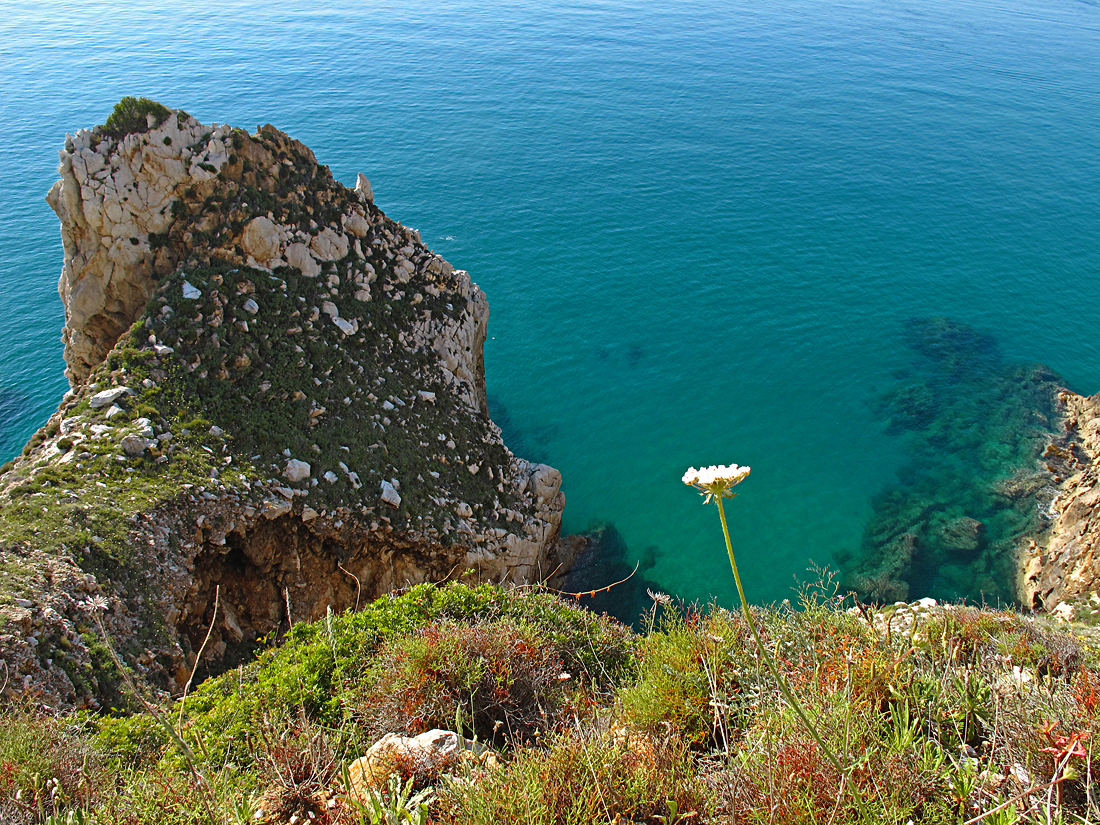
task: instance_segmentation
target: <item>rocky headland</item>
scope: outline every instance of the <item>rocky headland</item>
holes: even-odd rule
[[[417,233],[382,214],[363,175],[354,190],[341,185],[307,147],[268,124],[251,133],[225,125],[208,126],[151,102],[126,99],[105,125],[67,137],[49,202],[60,218],[65,260],[58,288],[66,310],[64,353],[71,388],[56,412],[0,477],[0,690],[60,705],[108,706],[118,700],[115,669],[95,625],[99,620],[133,673],[158,690],[181,691],[206,640],[199,675],[229,668],[293,623],[355,607],[395,588],[427,580],[527,582],[546,578],[568,562],[574,545],[559,536],[564,499],[559,472],[512,455],[488,415],[482,358],[489,304],[469,276],[429,250]]]

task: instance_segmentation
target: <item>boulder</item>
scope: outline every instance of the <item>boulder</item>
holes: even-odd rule
[[[401,497],[392,484],[388,481],[381,481],[381,500],[388,505],[395,508],[399,507],[402,501]]]
[[[380,791],[386,788],[390,776],[394,773],[424,777],[435,777],[453,770],[467,757],[480,757],[486,760],[490,753],[488,749],[451,731],[434,729],[416,736],[410,737],[390,733],[372,745],[365,755],[348,765],[349,797],[360,803],[368,802],[371,791]]]
[[[290,459],[287,463],[283,474],[287,479],[293,483],[299,482],[310,476],[311,472],[311,466],[309,463],[295,459]]]
[[[241,238],[241,245],[246,253],[263,266],[270,266],[280,255],[280,231],[273,221],[265,216],[258,216],[249,222]]]
[[[134,395],[134,392],[127,387],[116,387],[93,394],[89,400],[89,405],[94,409],[112,406],[117,401],[125,396]]]

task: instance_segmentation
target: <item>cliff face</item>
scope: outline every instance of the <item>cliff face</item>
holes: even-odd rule
[[[1085,398],[1066,391],[1061,397],[1065,410],[1065,437],[1050,445],[1045,454],[1051,468],[1062,480],[1062,490],[1049,507],[1053,522],[1048,536],[1044,541],[1032,543],[1024,552],[1019,588],[1021,602],[1036,609],[1054,611],[1065,604],[1058,612],[1075,613],[1074,606],[1100,607],[1100,551],[1100,394]]]
[[[37,694],[53,704],[110,701],[114,676],[92,619],[99,616],[134,671],[162,689],[180,691],[211,628],[199,674],[227,668],[292,622],[343,610],[402,585],[445,577],[524,582],[548,576],[571,554],[558,538],[564,499],[557,470],[512,456],[487,414],[482,356],[489,306],[478,287],[376,207],[365,176],[352,191],[333,179],[308,148],[268,125],[252,135],[226,126],[206,127],[180,111],[150,116],[144,127],[116,137],[100,127],[68,138],[48,201],[60,217],[65,256],[59,291],[66,307],[65,356],[71,389],[57,412],[0,478],[0,659],[6,664],[7,690]]]

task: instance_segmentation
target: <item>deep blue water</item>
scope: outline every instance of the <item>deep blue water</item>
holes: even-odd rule
[[[647,578],[688,599],[735,598],[715,513],[679,482],[688,465],[737,462],[754,468],[728,512],[750,599],[783,599],[809,563],[859,549],[875,495],[896,484],[915,454],[904,434],[887,430],[879,400],[914,363],[904,334],[909,319],[945,316],[991,337],[1006,362],[1044,362],[1080,393],[1100,389],[1100,4],[1078,0],[896,0],[727,2],[430,2],[332,4],[168,2],[155,10],[111,1],[87,6],[9,0],[0,25],[0,457],[13,455],[55,407],[65,387],[58,338],[64,315],[55,288],[62,257],[56,219],[44,202],[65,132],[102,122],[121,95],[148,95],[201,119],[251,128],[268,121],[303,141],[347,184],[366,172],[380,206],[480,283],[492,309],[486,357],[489,394],[514,449],[563,470],[570,532],[608,521],[620,532],[629,558],[651,557]],[[955,456],[943,473],[965,478],[968,458]]]

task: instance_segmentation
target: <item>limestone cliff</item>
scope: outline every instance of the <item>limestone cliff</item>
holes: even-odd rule
[[[1065,436],[1050,445],[1045,454],[1051,468],[1062,480],[1062,490],[1049,506],[1053,520],[1049,534],[1044,540],[1032,543],[1024,552],[1019,588],[1021,602],[1036,609],[1060,612],[1069,616],[1086,603],[1093,610],[1100,606],[1100,462],[1100,393],[1087,398],[1067,392],[1060,397],[1065,409]]]
[[[548,576],[569,556],[558,536],[564,499],[557,470],[512,456],[488,415],[481,358],[489,307],[480,289],[377,207],[365,176],[352,191],[336,181],[308,148],[269,125],[252,134],[226,126],[204,126],[185,113],[158,109],[123,134],[101,126],[67,138],[57,181],[47,198],[60,219],[65,255],[59,290],[66,309],[65,356],[71,389],[56,413],[0,478],[0,689],[38,695],[54,705],[113,701],[114,674],[92,620],[99,615],[130,667],[153,686],[180,691],[211,628],[199,674],[228,667],[297,620],[321,618],[406,584],[445,577],[525,582]]]

